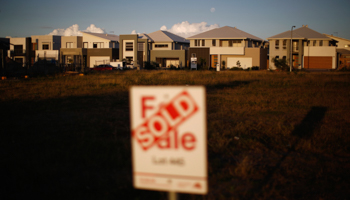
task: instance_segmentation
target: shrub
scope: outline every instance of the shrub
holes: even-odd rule
[[[272,61],[275,65],[277,69],[284,71],[288,71],[289,69],[289,65],[287,63],[286,59],[280,59],[275,57],[275,58],[272,59]]]

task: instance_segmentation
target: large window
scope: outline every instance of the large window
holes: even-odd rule
[[[276,40],[275,45],[275,49],[279,49],[279,40]]]
[[[212,41],[212,46],[216,46],[216,40],[214,38]]]
[[[50,47],[49,43],[43,43],[42,45],[42,49],[45,50],[49,50],[50,49],[49,45]]]
[[[104,48],[103,42],[94,42],[93,44],[93,48]]]
[[[316,40],[313,41],[313,46],[316,46]]]
[[[73,48],[73,42],[67,42],[66,44],[66,48]]]
[[[126,42],[125,45],[125,51],[133,51],[133,42]]]
[[[319,46],[323,46],[323,41],[321,41],[323,40],[319,41]]]
[[[283,40],[283,49],[286,49],[287,41],[288,40]]]
[[[168,44],[155,44],[155,48],[168,48]]]
[[[202,40],[202,46],[205,46],[205,40]]]

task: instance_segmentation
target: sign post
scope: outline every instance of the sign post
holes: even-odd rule
[[[135,188],[143,189],[167,191],[171,194],[176,192],[200,194],[206,194],[208,189],[207,176],[207,152],[206,115],[205,88],[201,86],[193,86],[189,87],[183,86],[133,86],[130,91],[131,119],[131,134],[133,174],[133,183]]]

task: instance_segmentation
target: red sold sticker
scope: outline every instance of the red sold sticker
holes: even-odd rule
[[[138,126],[132,131],[132,135],[138,142],[145,151],[154,146],[158,146],[158,148],[169,148],[171,147],[163,144],[170,144],[169,140],[173,139],[174,146],[172,147],[177,148],[181,147],[186,150],[193,150],[195,146],[196,139],[194,135],[190,133],[185,133],[179,139],[177,136],[176,128],[192,116],[198,111],[198,107],[196,103],[187,91],[183,91],[166,104],[161,106],[154,114],[147,118]],[[153,98],[146,97],[142,99],[142,116],[145,116],[145,109],[150,108],[145,105],[145,100]]]

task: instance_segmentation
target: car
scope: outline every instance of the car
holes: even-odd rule
[[[96,66],[93,68],[91,68],[91,70],[98,71],[112,70],[116,70],[117,68],[112,66],[112,65],[103,64],[101,65]]]

